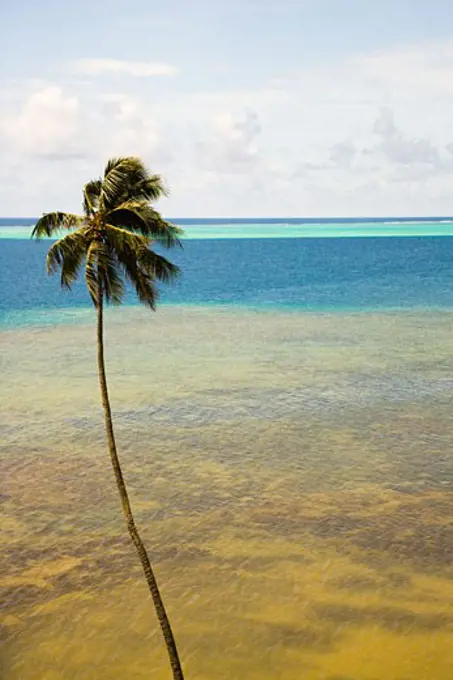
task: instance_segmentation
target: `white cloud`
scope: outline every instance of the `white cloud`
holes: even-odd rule
[[[250,172],[250,166],[259,162],[259,137],[261,129],[258,113],[252,110],[248,110],[239,117],[235,116],[232,112],[226,112],[214,117],[211,123],[211,130],[208,134],[198,145],[199,157],[203,166],[207,169],[222,173]]]
[[[353,162],[356,157],[357,151],[357,147],[350,141],[347,140],[333,144],[330,150],[330,159],[334,165],[336,165],[347,168],[351,168]]]
[[[103,118],[103,133],[98,140],[97,146],[99,159],[114,155],[137,155],[148,158],[154,155],[163,156],[162,136],[159,124],[155,117],[142,108],[138,100],[128,95],[119,93],[120,94],[110,94],[101,98],[101,106],[99,118],[99,123]]]
[[[103,95],[101,95],[100,100],[103,104],[102,111],[108,118],[112,117],[115,118],[119,121],[129,121],[137,115],[139,109],[137,100],[124,93],[110,93]]]
[[[24,193],[21,183],[29,163],[39,164],[39,192],[26,195],[30,208],[21,208],[32,215],[64,200],[70,209],[78,209],[79,185],[88,177],[99,174],[108,156],[131,153],[141,155],[153,170],[164,173],[172,190],[172,201],[164,206],[168,213],[183,215],[236,214],[404,214],[453,212],[450,185],[453,181],[453,91],[445,87],[444,77],[453,64],[453,44],[425,45],[360,56],[281,74],[277,80],[248,83],[229,82],[231,88],[212,82],[202,88],[187,80],[167,81],[156,98],[156,82],[131,78],[131,64],[137,76],[154,73],[149,62],[127,62],[112,60],[79,60],[89,74],[116,72],[115,91],[110,91],[111,79],[73,78],[65,83],[15,83],[13,94],[2,89],[3,110],[9,112],[0,119],[0,135],[3,153],[0,163],[0,212],[18,212],[15,206]]]
[[[138,77],[171,76],[175,75],[178,71],[175,67],[168,64],[156,62],[136,61],[109,59],[78,59],[73,64],[73,68],[77,72],[95,76],[107,74],[108,73]]]
[[[31,93],[24,102],[22,108],[16,113],[10,113],[0,121],[0,125],[7,137],[7,141],[12,145],[17,152],[26,154],[48,156],[55,154],[70,154],[74,151],[72,144],[77,132],[80,113],[80,103],[77,96],[64,94],[60,87],[53,85],[47,85]]]
[[[411,138],[395,125],[394,113],[389,109],[383,109],[381,112],[374,125],[374,132],[380,138],[380,142],[376,149],[382,152],[387,159],[393,163],[406,165],[419,164],[424,164],[435,167],[442,163],[439,151],[429,139],[425,138]]]

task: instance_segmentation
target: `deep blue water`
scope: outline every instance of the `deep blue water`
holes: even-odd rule
[[[162,288],[161,301],[165,303],[206,304],[229,304],[266,308],[271,306],[310,310],[356,310],[409,308],[453,308],[453,237],[387,238],[375,238],[191,240],[186,242],[183,251],[173,250],[166,254],[182,266],[183,276],[176,286]],[[90,305],[83,280],[70,292],[60,289],[58,276],[48,277],[45,272],[44,261],[49,242],[3,239],[0,243],[0,325],[6,326],[31,323],[30,311],[47,310],[55,312],[69,308],[78,308]]]

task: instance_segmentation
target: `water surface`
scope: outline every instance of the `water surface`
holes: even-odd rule
[[[120,453],[138,522],[151,554],[181,650],[188,678],[318,680],[451,680],[453,664],[452,351],[453,312],[447,307],[315,312],[186,305],[163,305],[156,315],[130,307],[107,314],[107,363]],[[41,314],[54,314],[54,324],[8,324],[0,334],[2,383],[1,444],[4,569],[0,578],[4,616],[3,677],[13,680],[115,680],[169,677],[165,653],[139,565],[124,528],[105,445],[97,390],[93,311],[68,307],[69,324],[58,307],[42,306]]]

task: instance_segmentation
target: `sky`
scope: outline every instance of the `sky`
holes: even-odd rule
[[[82,184],[102,174],[106,160],[112,156],[137,155],[164,178],[171,194],[157,206],[170,217],[333,216],[412,216],[453,215],[453,2],[447,0],[169,0],[157,3],[152,0],[79,0],[69,3],[58,0],[17,0],[1,4],[2,50],[0,74],[0,216],[34,216],[52,210],[80,210]]]

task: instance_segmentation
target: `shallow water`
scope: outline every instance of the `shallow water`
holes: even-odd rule
[[[138,523],[148,546],[175,631],[188,679],[381,680],[450,680],[453,674],[453,547],[452,312],[318,314],[166,307],[153,316],[139,309],[113,310],[107,317],[107,364],[120,453]],[[165,652],[137,559],[125,531],[106,450],[97,387],[94,326],[81,324],[6,330],[0,334],[2,385],[0,410],[4,565],[0,579],[3,592],[3,677],[12,680],[130,680],[170,678]]]
[[[302,218],[236,219],[180,219],[170,220],[184,229],[186,239],[198,239],[309,238],[373,237],[390,236],[394,237],[453,236],[453,220],[449,218],[417,218],[412,220],[408,218],[347,219],[306,219]],[[29,218],[19,219],[0,218],[0,239],[29,239],[35,220]]]

